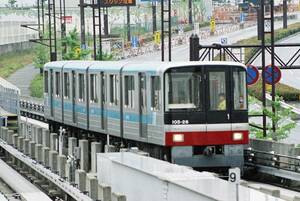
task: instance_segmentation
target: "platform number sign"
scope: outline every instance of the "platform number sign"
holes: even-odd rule
[[[241,173],[240,172],[240,168],[232,168],[228,170],[230,171],[229,172],[228,181],[231,183],[239,184],[240,182],[240,177]]]

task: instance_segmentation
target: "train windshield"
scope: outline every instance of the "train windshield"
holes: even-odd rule
[[[195,110],[201,110],[200,98],[200,94],[201,90],[200,91],[201,74],[200,70],[193,67],[189,68],[183,68],[171,69],[165,73],[165,95],[166,111],[173,110],[190,110],[188,109]]]

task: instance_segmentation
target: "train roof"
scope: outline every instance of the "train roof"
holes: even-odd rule
[[[144,72],[156,74],[165,72],[168,68],[177,68],[185,66],[211,66],[211,67],[215,66],[224,65],[224,67],[229,66],[239,66],[246,69],[245,65],[237,62],[217,61],[199,61],[177,62],[136,62],[114,61],[55,61],[57,62],[52,62],[45,64],[45,69],[54,68],[63,68],[67,70],[75,69],[78,70],[86,70],[88,67],[90,72],[102,70],[107,71],[120,71],[123,67],[123,72]]]
[[[211,66],[224,65],[224,67],[229,66],[239,66],[245,68],[246,68],[246,66],[240,63],[234,62],[230,62],[210,61],[189,61],[187,62],[156,62],[130,63],[126,64],[123,70],[125,72],[141,72],[158,73],[162,73],[166,71],[167,69],[172,68],[177,68],[185,66],[198,66],[196,65],[203,66]]]

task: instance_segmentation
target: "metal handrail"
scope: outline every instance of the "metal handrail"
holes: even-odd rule
[[[251,148],[244,150],[245,164],[259,165],[271,167],[278,169],[294,172],[300,173],[300,157],[278,154],[273,151],[269,152],[256,150],[252,150]]]

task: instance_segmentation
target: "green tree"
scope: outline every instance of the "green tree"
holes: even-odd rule
[[[67,48],[67,50],[64,56],[63,57],[64,60],[78,60],[85,59],[90,53],[90,51],[89,50],[81,49],[80,46],[80,41],[79,34],[76,28],[75,28],[69,32],[67,36],[63,39],[62,38],[62,43],[63,47],[65,44]]]
[[[10,8],[11,8],[15,7],[17,0],[8,0],[8,4]]]
[[[296,126],[296,122],[292,120],[294,115],[291,108],[285,109],[287,108],[283,108],[281,103],[282,99],[278,96],[276,96],[275,101],[272,101],[271,104],[275,109],[275,113],[272,112],[272,107],[267,107],[263,109],[264,112],[268,118],[269,122],[267,124],[267,135],[265,138],[263,135],[263,130],[259,129],[260,128],[252,127],[250,128],[250,132],[255,135],[256,138],[265,139],[263,138],[271,139],[275,141],[281,140],[287,138],[291,131]],[[272,127],[272,121],[274,122],[275,128],[275,133],[273,132]],[[258,112],[254,111],[253,111],[249,114],[258,114]],[[248,101],[253,103],[253,99],[248,99],[250,100]],[[260,127],[263,125],[259,125],[255,124],[255,126]]]
[[[35,56],[33,61],[36,68],[40,68],[40,71],[41,75],[43,71],[43,67],[45,63],[49,62],[50,58],[49,60],[49,55],[48,48],[45,46],[41,44],[37,44],[39,45],[36,45],[35,50]]]
[[[102,61],[109,61],[113,60],[113,55],[105,52],[106,53],[102,52]],[[96,60],[100,60],[100,55],[98,50],[97,54],[96,58],[98,59]]]

